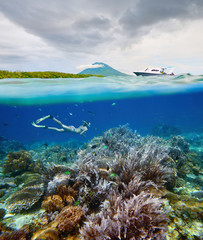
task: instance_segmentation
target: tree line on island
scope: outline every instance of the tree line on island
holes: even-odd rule
[[[84,78],[93,76],[102,77],[102,75],[84,74],[74,74],[58,72],[47,71],[41,72],[25,72],[15,71],[13,72],[5,70],[0,70],[0,79],[11,78],[40,78],[44,79],[53,78]]]

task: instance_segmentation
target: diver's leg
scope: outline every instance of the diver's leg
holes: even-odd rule
[[[38,125],[34,122],[31,124],[35,127],[40,128],[47,128],[47,126],[43,125]]]
[[[62,122],[55,118],[56,117],[51,116],[50,118],[60,126],[63,127],[63,126]]]
[[[51,115],[47,115],[47,116],[37,119],[36,122],[37,124],[41,122],[42,121],[43,121],[49,118],[53,118],[52,117]]]
[[[62,127],[61,129],[54,127],[46,127],[47,129],[52,130],[59,132],[64,132],[65,131]]]

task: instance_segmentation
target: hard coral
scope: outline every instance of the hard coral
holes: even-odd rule
[[[71,204],[75,201],[76,197],[77,199],[78,191],[73,189],[71,186],[63,185],[59,185],[57,188],[57,193],[63,200],[65,204]]]
[[[78,224],[80,221],[82,217],[85,213],[83,209],[79,206],[67,206],[61,211],[57,217],[56,216],[55,222],[58,228],[61,232],[65,232],[69,233],[74,230],[74,229]]]
[[[70,176],[62,173],[58,173],[60,174],[55,175],[52,181],[49,181],[48,184],[47,190],[48,194],[53,194],[57,192],[57,187],[60,185],[68,185],[69,183]]]
[[[0,236],[0,240],[26,240],[31,238],[29,238],[30,232],[29,226],[26,226],[18,230],[16,230],[10,233],[6,232]]]
[[[61,210],[64,206],[63,199],[58,195],[50,195],[52,196],[48,196],[43,200],[42,204],[42,208],[45,209],[46,212],[51,213],[55,212],[56,211],[61,211]]]
[[[7,155],[6,161],[3,165],[3,173],[5,174],[9,173],[14,175],[18,175],[20,173],[27,171],[29,167],[32,162],[32,159],[30,154],[29,153],[29,152],[22,150],[17,151],[19,152],[12,152]]]
[[[142,193],[129,199],[125,200],[120,197],[115,196],[109,201],[104,202],[102,211],[96,215],[90,216],[89,221],[90,222],[86,222],[84,227],[80,230],[83,239],[88,240],[94,240],[113,239],[117,240],[122,239],[165,239],[167,231],[167,227],[168,219],[165,212],[163,210],[163,201],[157,198],[154,198],[150,195],[143,192]]]
[[[203,222],[202,224],[203,213],[202,208],[203,210],[203,201],[197,199],[192,197],[179,195],[170,192],[166,192],[165,196],[163,196],[163,197],[168,199],[171,207],[171,210],[169,214],[169,219],[170,217],[171,221],[168,227],[169,228],[169,232],[167,238],[168,240],[173,239],[192,239],[190,240],[202,239],[203,234],[202,236]]]
[[[44,192],[44,185],[42,184],[38,184],[40,185],[28,186],[30,187],[25,187],[22,189],[18,190],[11,195],[6,201],[7,209],[9,212],[13,212],[15,213],[23,211],[21,210],[26,210],[31,208],[35,203],[39,201]]]
[[[44,240],[59,240],[59,234],[57,228],[53,227],[47,227],[49,228],[39,230],[33,235],[32,240],[41,240],[39,239]]]

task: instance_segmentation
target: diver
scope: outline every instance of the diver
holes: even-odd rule
[[[89,126],[90,128],[90,122],[84,121],[83,122],[85,123],[77,128],[73,126],[68,126],[63,124],[57,119],[51,115],[47,115],[47,116],[37,119],[36,122],[34,122],[31,124],[35,127],[46,129],[53,130],[59,132],[70,132],[79,134],[84,136],[84,134],[88,129]],[[51,127],[44,125],[37,125],[41,122],[47,119],[51,119],[58,124],[61,128]]]

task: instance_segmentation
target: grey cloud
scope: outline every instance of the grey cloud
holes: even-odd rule
[[[48,43],[57,48],[67,52],[84,52],[97,51],[100,46],[111,43],[119,46],[125,42],[133,41],[138,37],[148,33],[148,29],[161,22],[165,23],[173,19],[182,20],[203,18],[203,1],[201,0],[138,0],[85,0],[39,0],[35,1],[31,0],[10,0],[8,1],[0,1],[0,11],[9,19],[25,29],[26,31],[39,37]]]
[[[154,25],[163,22],[166,27],[165,22],[174,19],[178,21],[183,21],[196,19],[203,18],[203,0],[179,0],[181,1],[173,0],[170,1],[166,0],[141,0],[136,4],[128,8],[119,21],[123,28],[123,31],[125,31],[132,35],[138,34],[143,30],[141,29],[151,27]]]
[[[104,17],[93,17],[95,18],[85,19],[80,19],[73,24],[73,28],[76,28],[80,30],[85,30],[85,31],[89,29],[104,30],[106,31],[107,30],[111,27],[111,23],[109,19]]]
[[[10,54],[11,55],[5,55],[1,54],[0,59],[0,60],[2,63],[6,63],[15,62],[24,61],[25,57],[25,56],[14,55]]]
[[[105,41],[111,40],[111,24],[110,19],[102,14],[98,17],[96,9],[88,10],[88,4],[94,8],[90,1],[80,0],[76,1],[72,0],[66,1],[60,0],[56,1],[52,0],[36,1],[11,0],[9,1],[0,2],[0,9],[5,16],[22,27],[28,32],[34,34],[58,48],[60,48],[64,51],[89,51],[91,46],[92,50],[97,47],[97,45],[101,44]]]

